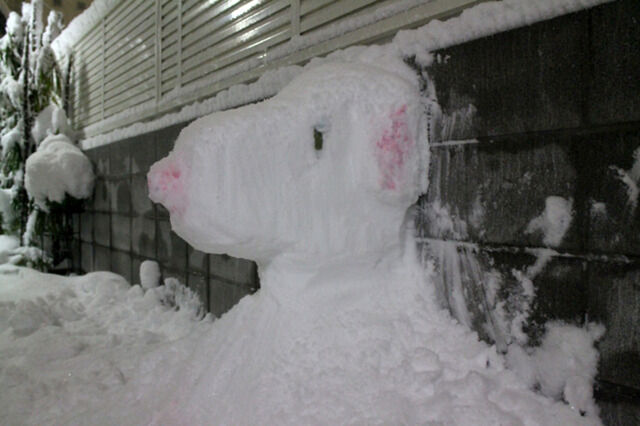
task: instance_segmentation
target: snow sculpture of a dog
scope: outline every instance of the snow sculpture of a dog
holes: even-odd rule
[[[425,121],[417,82],[368,64],[350,63],[319,65],[303,73],[276,96],[263,102],[213,114],[197,120],[182,131],[171,154],[154,165],[148,175],[150,198],[164,205],[170,212],[172,226],[176,233],[200,250],[213,253],[224,253],[265,262],[279,254],[287,253],[314,260],[327,259],[335,256],[356,255],[379,250],[399,241],[399,230],[406,210],[426,187],[427,141]]]

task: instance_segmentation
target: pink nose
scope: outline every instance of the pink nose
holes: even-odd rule
[[[147,176],[149,196],[152,201],[163,204],[169,211],[173,215],[182,215],[187,208],[186,175],[187,170],[179,159],[169,156],[154,164],[151,168]]]

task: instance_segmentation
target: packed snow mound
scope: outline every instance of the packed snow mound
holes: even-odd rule
[[[173,230],[195,247],[206,252],[227,253],[239,257],[266,261],[283,252],[314,259],[378,252],[398,242],[398,232],[407,209],[426,188],[428,156],[425,114],[416,76],[407,80],[407,66],[399,62],[405,73],[394,73],[371,64],[357,63],[334,63],[318,66],[303,73],[273,98],[260,103],[213,114],[197,120],[182,131],[171,154],[153,166],[148,175],[150,199],[163,204],[170,211]]]
[[[146,289],[157,287],[159,285],[161,277],[161,273],[159,264],[156,261],[146,260],[141,263],[139,273],[141,286]]]
[[[120,392],[133,377],[144,378],[146,374],[145,364],[153,363],[153,356],[146,358],[148,353],[170,351],[174,342],[192,333],[201,334],[211,323],[209,319],[204,320],[183,286],[172,287],[162,286],[146,291],[137,285],[131,286],[120,276],[107,272],[97,272],[78,277],[65,277],[40,273],[29,269],[0,264],[0,410],[3,424],[20,425],[107,424],[104,418],[94,418],[89,423],[63,419],[82,413],[86,408],[102,400],[108,404],[112,399],[109,394]],[[125,420],[122,424],[144,424],[131,420]],[[167,304],[169,299],[179,303]],[[146,396],[153,397],[151,390]]]
[[[597,373],[599,354],[593,344],[604,335],[605,329],[601,324],[589,323],[583,328],[561,322],[556,321],[546,324],[546,333],[540,346],[528,351],[517,345],[510,346],[507,356],[507,364],[532,388],[539,386],[540,390],[544,395],[557,399],[563,398],[575,410],[596,417],[599,411],[593,399],[593,382]]]
[[[94,179],[94,175],[91,162],[82,152],[68,137],[62,134],[50,135],[40,144],[37,151],[26,160],[26,171],[25,186],[27,191],[37,204],[46,209],[46,201],[57,202],[62,202],[67,194],[78,199],[88,198],[92,194]]]

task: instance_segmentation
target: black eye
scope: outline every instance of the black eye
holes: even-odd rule
[[[316,151],[321,151],[323,148],[323,133],[318,130],[315,128],[313,129],[314,135],[314,147]]]

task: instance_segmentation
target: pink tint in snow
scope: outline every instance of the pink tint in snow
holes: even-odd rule
[[[147,176],[149,196],[153,201],[163,204],[171,214],[180,216],[186,211],[187,205],[187,195],[186,191],[187,187],[185,183],[187,171],[181,159],[171,155],[156,163],[152,166]]]
[[[391,122],[391,126],[385,129],[381,137],[376,143],[376,156],[381,175],[381,185],[382,189],[395,190],[401,178],[403,167],[408,155],[412,148],[414,143],[411,137],[407,120],[407,105],[404,105],[390,114]]]

